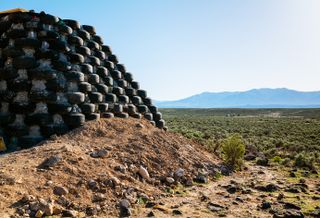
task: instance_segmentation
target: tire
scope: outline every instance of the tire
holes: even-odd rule
[[[122,64],[116,64],[116,66],[117,70],[118,70],[124,74],[126,73],[126,69],[124,65]]]
[[[116,64],[118,63],[118,59],[116,55],[112,54],[108,56],[108,60]]]
[[[56,60],[52,62],[52,64],[54,68],[54,69],[64,72],[70,71],[71,69],[71,64],[69,62],[58,60]]]
[[[103,118],[113,118],[114,116],[114,114],[110,112],[104,112],[106,113],[102,113],[101,116]]]
[[[102,51],[96,50],[98,51],[94,51],[93,55],[101,60],[104,60],[106,57],[105,53]]]
[[[86,46],[92,50],[99,50],[100,46],[98,43],[92,40],[88,40]]]
[[[34,68],[38,66],[38,64],[35,58],[31,57],[16,57],[18,58],[13,58],[13,60],[12,64],[14,68],[19,69],[29,69]]]
[[[88,94],[89,98],[91,103],[99,103],[103,101],[103,95],[101,93],[97,92],[92,92]]]
[[[33,147],[45,139],[41,136],[23,136],[18,138],[18,144],[21,148],[25,149]]]
[[[57,78],[49,80],[47,80],[46,85],[46,87],[48,91],[59,92],[64,92],[66,89],[66,81],[63,77],[62,79],[58,74]]]
[[[150,105],[149,108],[150,112],[154,114],[158,112],[158,108],[155,106],[154,105]]]
[[[78,84],[78,88],[80,92],[87,93],[92,91],[92,85],[90,83],[86,82],[82,82]]]
[[[132,88],[126,88],[125,90],[125,94],[130,97],[132,97],[136,95],[136,90]]]
[[[132,82],[133,81],[133,77],[131,73],[126,72],[124,75],[124,79],[129,82]]]
[[[92,40],[96,42],[101,45],[104,43],[102,37],[97,35],[93,35],[92,38]]]
[[[14,102],[9,105],[9,110],[11,113],[20,114],[27,114],[33,112],[36,107],[34,103],[22,103]]]
[[[146,113],[144,114],[144,118],[145,118],[150,121],[154,120],[153,119],[153,115],[150,113]]]
[[[48,80],[55,79],[57,76],[56,71],[52,69],[37,67],[39,68],[35,68],[28,70],[28,76],[30,79],[41,80]]]
[[[114,70],[115,66],[114,65],[111,61],[104,61],[104,62],[103,66],[105,67],[110,71]]]
[[[6,47],[4,50],[3,48],[2,55],[4,58],[12,57],[13,58],[21,56],[25,54],[22,49],[17,47],[11,46],[10,47]]]
[[[92,74],[88,75],[88,82],[93,85],[101,83],[100,82],[100,78],[98,74]]]
[[[150,121],[150,124],[154,126],[156,126],[156,125],[155,121]]]
[[[4,130],[7,135],[12,136],[20,137],[28,134],[29,130],[29,128],[25,125],[18,125],[10,124],[6,126]]]
[[[138,105],[142,104],[142,100],[141,97],[137,96],[133,96],[131,100],[133,104],[137,106]]]
[[[100,66],[101,63],[99,58],[96,57],[91,55],[92,56],[88,56],[87,59],[87,61],[85,61],[93,66]]]
[[[102,66],[100,66],[96,68],[96,72],[100,77],[104,79],[108,77],[109,75],[108,69]]]
[[[117,81],[119,87],[126,88],[128,85],[127,81],[122,79],[121,79]]]
[[[137,89],[137,91],[140,87],[138,82],[134,81],[131,82],[131,86],[133,89]]]
[[[123,105],[119,104],[115,104],[113,108],[114,115],[115,114],[122,113],[123,111]]]
[[[28,48],[39,49],[41,47],[42,43],[38,39],[28,38],[20,38],[15,40],[14,45],[19,48]]]
[[[59,53],[56,51],[52,50],[48,50],[40,49],[41,50],[36,50],[36,51],[35,55],[36,59],[43,59],[58,60],[59,58]]]
[[[82,38],[78,36],[70,35],[69,35],[67,40],[70,45],[81,46],[85,45],[84,44],[84,42]]]
[[[146,97],[143,101],[145,105],[149,106],[152,105],[152,101],[151,98]]]
[[[63,114],[61,115],[69,113],[71,110],[72,109],[70,104],[68,103],[49,103],[51,104],[47,104],[48,110],[49,113],[52,114]]]
[[[153,114],[153,116],[155,121],[160,121],[162,118],[162,113],[161,112],[157,112]]]
[[[139,105],[138,107],[138,111],[143,114],[147,112],[148,112],[148,110],[147,106],[143,105]]]
[[[72,34],[73,31],[72,28],[67,25],[60,24],[62,25],[57,25],[57,29],[60,34],[64,35],[68,35]]]
[[[114,78],[112,79],[118,80],[122,78],[122,75],[120,71],[114,70],[115,71],[111,71],[111,76]]]
[[[109,77],[103,79],[105,84],[106,85],[110,87],[111,90],[112,88],[114,83],[114,79],[113,81],[112,77],[111,77],[107,76]]]
[[[83,29],[88,32],[92,35],[95,35],[96,33],[96,31],[94,27],[89,25],[82,25],[82,29]]]
[[[6,90],[4,91],[0,91],[0,98],[2,101],[3,102],[11,102],[12,100],[16,95],[16,93],[10,90]]]
[[[30,101],[35,102],[40,102],[53,103],[57,101],[57,97],[56,93],[48,91],[32,91],[34,90],[30,91],[29,96]]]
[[[99,103],[98,106],[98,111],[102,113],[107,112],[109,107],[108,108],[108,104],[106,103]]]
[[[14,118],[14,115],[10,113],[6,113],[0,112],[0,125],[3,126],[4,126],[12,122],[13,122]]]
[[[118,96],[125,94],[124,93],[124,89],[123,89],[120,87],[114,87],[113,89],[113,93],[117,95]]]
[[[133,113],[135,114],[131,114],[130,116],[136,119],[142,119],[143,115],[142,117],[142,114],[138,113]]]
[[[72,104],[80,104],[84,102],[85,101],[85,97],[84,93],[78,92],[73,92],[71,93],[67,93],[67,98],[69,103]]]
[[[62,52],[69,52],[70,50],[70,49],[67,44],[67,43],[61,40],[53,40],[49,42],[49,48],[55,50]]]
[[[67,25],[69,26],[74,30],[80,29],[80,25],[78,21],[73,20],[69,19],[63,19],[63,22]]]
[[[92,53],[90,49],[88,47],[84,46],[79,46],[81,47],[76,47],[76,49],[75,49],[77,53],[82,54],[84,56],[90,56]]]
[[[42,40],[40,41],[46,41],[50,43],[48,44],[52,43],[55,44],[53,43],[57,41],[59,42],[63,42],[59,40],[59,34],[57,32],[48,30],[41,30],[43,31],[39,31],[37,34],[38,39]]]
[[[77,31],[77,35],[83,39],[84,40],[89,40],[90,38],[90,33],[85,30],[80,29],[80,30]]]
[[[67,81],[74,82],[83,82],[84,80],[84,74],[80,72],[76,71],[68,71],[70,72],[65,72],[65,74],[64,75],[67,80]]]
[[[9,89],[15,92],[30,91],[31,87],[32,86],[30,81],[28,80],[9,80],[8,82],[7,80],[7,85],[8,89]]]
[[[165,126],[165,121],[162,119],[156,122],[156,126],[161,129],[163,129]]]
[[[107,85],[101,84],[96,84],[95,86],[98,92],[99,92],[105,95],[106,94],[109,92],[109,87]]]
[[[137,90],[137,95],[141,97],[143,99],[145,99],[147,96],[147,92],[144,90],[139,90],[141,89]]]
[[[84,59],[83,55],[76,53],[72,53],[68,55],[69,59],[70,62],[74,64],[80,64],[84,63],[85,57]]]
[[[85,123],[85,115],[80,113],[73,113],[66,115],[64,118],[65,123],[69,126],[69,127],[74,128],[81,126]]]
[[[23,38],[27,37],[27,32],[26,30],[18,29],[10,29],[12,30],[8,30],[6,33],[6,36],[11,39]]]
[[[129,118],[129,115],[126,113],[122,113],[124,112],[115,114],[115,116],[121,118],[125,118],[123,119]]]
[[[52,25],[53,25],[59,21],[58,17],[50,15],[51,14],[43,14],[43,16],[40,12],[40,21],[45,24]]]
[[[78,106],[80,107],[82,113],[85,114],[91,114],[95,112],[95,104],[89,103],[84,103]]]
[[[102,45],[101,48],[102,51],[105,52],[106,55],[109,56],[112,54],[111,48],[110,47],[106,45]]]
[[[137,109],[135,105],[131,104],[129,104],[128,107],[127,111],[131,116],[131,114],[135,114],[137,111],[136,112]]]
[[[109,93],[107,95],[106,93],[105,100],[107,103],[115,103],[117,100],[117,98],[115,94]]]
[[[53,122],[52,115],[48,113],[37,113],[35,114],[28,114],[25,119],[25,123],[28,125],[37,125],[42,126],[47,125]]]
[[[92,74],[93,73],[93,69],[92,65],[85,63],[80,65],[81,69],[81,71],[85,74]]]
[[[94,113],[90,114],[86,114],[85,117],[87,121],[99,120],[100,118],[100,114],[98,113]]]
[[[117,97],[119,98],[118,99],[120,103],[124,104],[128,104],[129,102],[129,97],[125,95],[121,95]]]

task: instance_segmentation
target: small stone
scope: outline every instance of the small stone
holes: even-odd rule
[[[38,167],[38,168],[45,169],[52,167],[53,167],[58,164],[58,163],[62,161],[62,157],[59,155],[54,155],[44,160]]]
[[[144,125],[140,124],[142,123],[137,123],[136,126],[138,128],[144,128]]]
[[[48,203],[48,204],[41,208],[44,210],[44,214],[48,216],[54,215],[53,214],[53,204],[52,203]]]
[[[63,216],[68,217],[77,217],[78,213],[77,211],[73,210],[64,210],[63,212]]]
[[[124,199],[119,202],[120,212],[120,217],[126,217],[131,216],[130,203],[127,199]]]
[[[50,180],[46,182],[45,185],[47,186],[51,186],[53,183],[54,182]]]
[[[41,218],[44,214],[45,213],[41,210],[38,210],[35,215],[36,218]]]
[[[167,177],[166,180],[167,183],[170,184],[174,183],[176,181],[171,177]]]
[[[121,172],[121,173],[125,173],[126,171],[126,169],[123,165],[119,165],[115,167],[115,170]]]
[[[227,190],[228,193],[233,194],[237,191],[237,187],[234,185],[228,185],[226,190]]]
[[[261,208],[262,210],[263,208],[263,210],[271,208],[271,203],[266,201],[264,201],[263,203],[262,201]]]
[[[289,202],[285,202],[284,204],[284,208],[289,209],[301,210],[301,207],[293,203]]]
[[[69,192],[67,188],[60,186],[55,186],[53,192],[55,194],[59,196],[68,194]]]
[[[98,202],[106,200],[106,199],[105,195],[101,193],[98,193],[94,195],[92,201],[94,202]]]
[[[88,216],[92,216],[97,215],[98,212],[96,208],[94,207],[87,207],[86,209],[86,213]]]
[[[244,203],[242,202],[244,202],[242,198],[238,196],[235,198],[236,201]]]
[[[98,189],[98,183],[94,180],[92,179],[87,182],[89,183],[87,183],[90,189]]]
[[[140,166],[138,173],[141,174],[139,175],[145,179],[149,179],[150,177],[148,172],[147,169],[142,166]]]
[[[147,215],[147,217],[155,217],[155,215],[153,211],[150,211]]]
[[[184,170],[185,169],[179,168],[175,171],[174,176],[174,177],[179,178],[183,177],[185,173]]]
[[[35,197],[31,195],[27,195],[23,196],[23,198],[21,200],[22,203],[25,203],[30,202],[30,201],[35,199]]]
[[[34,211],[38,211],[40,207],[39,203],[36,201],[32,202],[30,202],[29,205],[30,210]]]
[[[171,212],[175,215],[182,215],[182,212],[179,210],[176,209]]]
[[[90,156],[94,158],[101,158],[105,157],[108,153],[109,152],[105,149],[99,149],[101,150],[94,151],[90,153]]]

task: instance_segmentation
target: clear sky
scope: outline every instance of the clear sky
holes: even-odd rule
[[[320,89],[320,0],[189,0],[53,0],[1,0],[0,11],[18,7],[28,9],[33,9],[38,12],[42,10],[62,18],[69,18],[78,20],[82,24],[87,24],[95,26],[99,35],[103,36],[105,43],[109,45],[120,60],[148,92],[153,99],[164,100],[178,99],[206,91],[238,91],[256,88],[270,88],[285,87],[305,91]]]

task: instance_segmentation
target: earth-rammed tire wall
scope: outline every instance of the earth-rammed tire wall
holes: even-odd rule
[[[54,134],[60,135],[82,125],[87,121],[99,119],[101,117],[108,118],[115,117],[126,118],[130,116],[138,119],[145,118],[159,128],[166,129],[162,116],[145,91],[140,88],[139,84],[118,60],[117,56],[113,54],[109,46],[103,44],[103,39],[96,32],[94,26],[80,25],[76,20],[63,19],[44,13],[24,12],[0,14],[0,135],[4,140],[9,150],[31,147]]]

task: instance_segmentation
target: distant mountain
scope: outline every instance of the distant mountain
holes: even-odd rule
[[[156,105],[161,108],[316,108],[320,107],[320,91],[304,92],[292,90],[284,88],[272,89],[266,88],[261,89],[253,89],[248,91],[238,92],[206,92],[189,97],[184,99],[173,101],[155,101]]]

